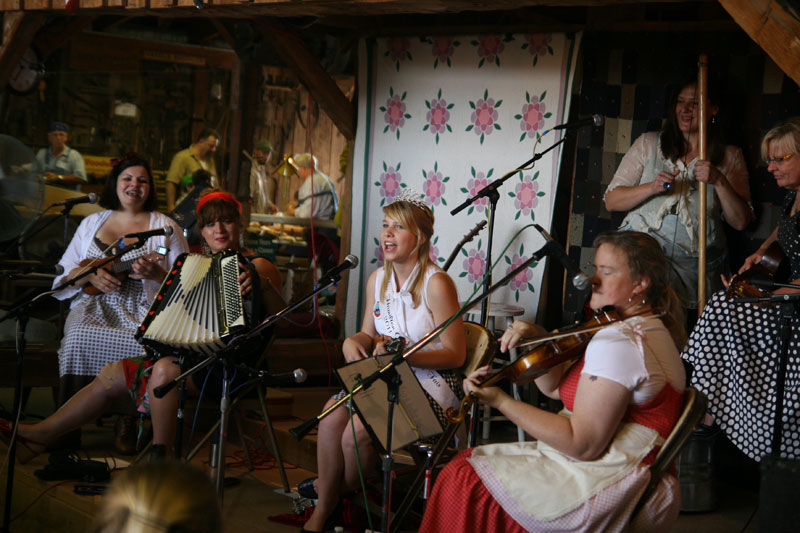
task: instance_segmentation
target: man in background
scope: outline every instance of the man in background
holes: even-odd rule
[[[79,185],[88,182],[83,158],[79,152],[66,145],[69,135],[69,128],[66,123],[57,121],[50,124],[47,137],[51,148],[43,148],[38,151],[36,158],[44,172],[45,183],[77,190]]]
[[[218,146],[220,137],[215,130],[206,127],[198,136],[195,142],[187,148],[176,153],[172,160],[166,177],[167,207],[167,212],[172,212],[175,208],[178,191],[183,177],[201,169],[209,172],[212,176],[211,185],[217,186],[217,172],[214,159],[214,154]]]
[[[275,180],[269,176],[268,168],[273,150],[272,146],[267,140],[262,139],[255,144],[251,160],[250,181],[250,192],[252,201],[251,206],[252,212],[259,213],[274,213],[278,210],[275,204],[276,184]]]
[[[303,181],[298,191],[297,204],[294,211],[295,216],[304,218],[333,219],[338,207],[338,196],[334,185],[328,176],[317,169],[317,162],[315,157],[308,153],[299,153],[294,155],[290,161]],[[312,210],[312,198],[313,200],[313,213]]]

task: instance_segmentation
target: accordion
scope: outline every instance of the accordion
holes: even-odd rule
[[[196,353],[211,354],[225,347],[230,339],[248,326],[238,280],[241,270],[239,264],[242,259],[237,252],[229,250],[210,255],[181,253],[166,277],[135,337],[142,344],[152,348],[161,355],[176,355]]]

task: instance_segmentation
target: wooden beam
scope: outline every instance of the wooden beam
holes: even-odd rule
[[[345,96],[335,82],[312,55],[299,37],[287,31],[279,21],[274,19],[256,18],[264,36],[274,48],[284,62],[296,72],[298,78],[324,110],[344,136],[351,141],[355,139],[355,114],[353,105]]]
[[[779,2],[764,0],[720,0],[720,3],[737,23],[770,57],[781,69],[797,83],[800,84],[800,22],[783,8]]]
[[[212,17],[209,19],[217,30],[219,34],[226,42],[230,46],[232,50],[235,50],[235,39],[225,25],[217,17]]]
[[[44,57],[48,56],[54,51],[62,47],[71,39],[90,25],[99,17],[96,16],[79,16],[60,19],[58,27],[51,28],[49,24],[37,37],[37,46]]]
[[[5,13],[3,19],[2,45],[0,43],[0,87],[5,87],[14,73],[26,50],[32,42],[35,35],[45,20],[44,14],[38,13],[26,13],[19,11]]]

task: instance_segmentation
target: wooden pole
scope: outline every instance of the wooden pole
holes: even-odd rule
[[[697,309],[698,319],[706,302],[706,260],[707,220],[707,184],[699,181],[699,192],[698,235],[699,239]],[[698,65],[697,97],[699,106],[698,127],[698,160],[707,160],[708,91],[707,84],[707,77],[708,59],[706,54],[700,54]]]

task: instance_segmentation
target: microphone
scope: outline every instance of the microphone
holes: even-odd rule
[[[265,386],[274,386],[296,384],[305,382],[307,378],[307,373],[303,368],[298,368],[292,371],[278,374],[271,374],[268,372],[259,372],[259,377]]]
[[[571,277],[571,281],[574,287],[579,290],[587,290],[591,285],[589,277],[584,273],[578,269],[567,255],[564,249],[538,224],[534,224],[535,227],[545,239],[550,250],[562,265]]]
[[[338,279],[343,271],[354,268],[358,265],[359,261],[356,255],[348,254],[342,263],[326,272],[321,278]]]
[[[171,225],[167,225],[162,228],[141,232],[124,235],[124,238],[137,238],[141,240],[145,240],[151,237],[160,235],[169,236],[173,234],[174,229]]]
[[[63,266],[59,264],[49,264],[36,261],[20,260],[7,260],[0,262],[0,270],[11,270],[19,274],[33,273],[37,273],[61,275],[65,271]]]
[[[97,197],[95,193],[89,193],[88,195],[79,197],[72,198],[59,202],[52,204],[55,206],[60,206],[71,207],[78,204],[86,203],[95,204],[97,201]]]
[[[598,114],[595,114],[590,117],[574,121],[555,126],[550,129],[555,130],[577,128],[589,125],[596,127],[602,126],[604,123],[604,117]]]

